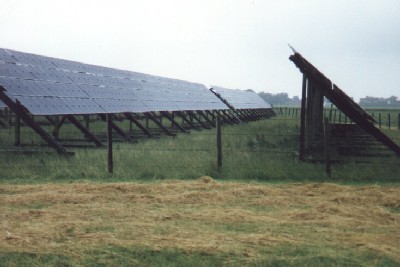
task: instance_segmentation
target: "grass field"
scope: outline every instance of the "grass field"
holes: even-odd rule
[[[271,184],[228,182],[218,182],[208,176],[191,181],[172,180],[150,183],[87,183],[20,185],[0,185],[1,223],[0,266],[77,266],[81,265],[106,266],[274,266],[398,266],[400,262],[400,189],[398,185],[384,186],[372,185],[348,186],[325,183],[301,183]]]
[[[66,158],[54,154],[0,154],[0,266],[333,266],[400,266],[400,166],[397,159],[371,159],[362,163],[353,160],[343,164],[332,164],[332,177],[325,176],[323,164],[298,162],[298,118],[280,116],[272,119],[232,126],[223,126],[223,168],[216,168],[215,130],[200,131],[152,140],[141,139],[137,144],[119,143],[114,145],[114,175],[107,174],[106,149],[73,149],[75,156]],[[0,144],[12,143],[13,133],[2,132]],[[382,129],[399,144],[400,131]],[[27,130],[23,140],[29,140],[31,134]]]

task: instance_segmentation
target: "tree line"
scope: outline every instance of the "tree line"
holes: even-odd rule
[[[289,97],[288,93],[283,93],[285,92],[274,94],[266,92],[259,92],[258,95],[262,98],[268,103],[275,106],[301,106],[301,99],[297,96]],[[392,96],[387,98],[379,97],[373,97],[367,96],[360,99],[359,106],[366,107],[387,107],[400,108],[400,97]],[[328,105],[329,101],[325,100]]]

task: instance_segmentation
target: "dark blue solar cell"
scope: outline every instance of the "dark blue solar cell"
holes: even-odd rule
[[[35,76],[30,72],[31,68],[27,66],[24,66],[12,64],[0,64],[0,76],[5,77],[9,77],[25,79],[35,79]]]
[[[86,73],[85,64],[77,62],[62,59],[58,59],[54,58],[52,62],[54,66],[58,69],[71,72],[81,72]]]
[[[82,114],[116,112],[135,112],[189,110],[228,109],[221,101],[203,85],[176,79],[164,78],[151,75],[103,67],[65,60],[14,51],[11,51],[11,59],[16,59],[17,64],[0,64],[0,85],[4,85],[7,95],[20,99],[33,114],[43,115],[62,114]],[[5,62],[1,60],[1,52],[6,56],[4,48],[0,52],[0,63]]]
[[[1,62],[8,63],[14,63],[14,64],[16,63],[16,59],[13,57],[12,56],[11,52],[5,49],[1,48],[0,49],[0,62],[3,61]]]
[[[18,52],[19,51],[9,50],[9,51],[12,55],[12,56],[16,61],[17,63],[25,65],[38,66],[48,68],[53,68],[55,67],[52,62],[52,58],[47,57],[34,54]]]
[[[260,97],[257,93],[250,91],[246,91],[235,89],[228,89],[216,86],[214,86],[210,89],[218,94],[231,105],[234,109],[268,109],[272,107]]]

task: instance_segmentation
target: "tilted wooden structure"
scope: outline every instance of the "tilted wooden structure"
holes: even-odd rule
[[[400,147],[373,124],[375,119],[368,114],[356,103],[341,90],[338,86],[333,83],[322,73],[316,68],[299,53],[294,51],[295,53],[289,58],[299,69],[303,74],[302,91],[301,114],[300,145],[300,158],[303,159],[312,151],[315,144],[315,140],[324,135],[324,127],[323,106],[325,97],[339,109],[361,129],[363,133],[373,137],[400,157]],[[336,127],[331,127],[329,132],[342,132],[349,128],[351,133],[360,132],[353,129],[354,127],[345,127],[343,125]]]

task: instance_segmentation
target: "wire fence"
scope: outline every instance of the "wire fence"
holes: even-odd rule
[[[400,109],[366,109],[367,113],[374,119],[374,125],[381,129],[387,129],[400,130]],[[323,116],[329,118],[331,123],[348,124],[353,123],[341,110],[334,108],[325,108]],[[302,110],[298,107],[279,107],[274,109],[278,116],[282,116],[295,118],[299,118]]]
[[[180,134],[176,137],[162,136],[156,139],[140,138],[137,143],[120,142],[113,144],[113,156],[114,172],[113,177],[131,179],[194,178],[203,175],[208,175],[219,178],[272,180],[285,179],[317,179],[326,178],[324,164],[322,159],[309,158],[304,162],[299,160],[298,148],[299,132],[299,113],[294,110],[289,111],[272,119],[238,125],[222,127],[222,166],[218,168],[217,161],[216,132],[212,130],[193,131],[189,134]],[[20,133],[24,142],[22,147],[14,147],[12,142],[15,132],[9,128],[0,129],[0,178],[8,180],[13,179],[42,179],[42,177],[54,177],[51,179],[75,179],[99,177],[110,178],[107,169],[108,161],[106,148],[87,147],[66,147],[76,155],[70,157],[59,156],[39,139],[33,140],[32,136],[33,131],[23,126]],[[391,181],[400,179],[399,159],[395,157],[381,158],[361,158],[353,157],[340,162],[333,162],[331,179],[356,179],[360,177],[368,179],[386,179]],[[77,130],[68,129],[67,125],[62,134],[83,140],[83,134]],[[1,144],[2,136],[7,136],[3,140],[9,141],[8,145]],[[95,134],[105,134],[100,131],[94,131]],[[396,136],[395,140],[400,140],[400,136]]]

